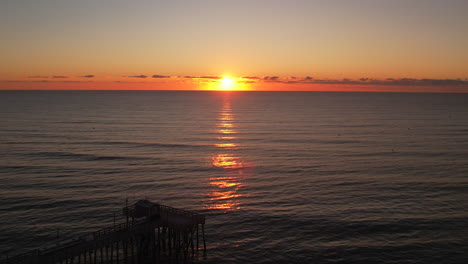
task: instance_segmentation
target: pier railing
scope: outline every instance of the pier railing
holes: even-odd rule
[[[81,235],[71,239],[66,239],[58,241],[54,244],[48,247],[43,248],[16,255],[12,257],[8,257],[5,259],[0,259],[0,263],[4,263],[1,261],[5,261],[7,263],[19,263],[25,260],[29,260],[43,254],[53,251],[59,250],[63,247],[68,247],[71,243],[78,244],[81,242],[86,242],[99,239],[104,238],[108,235],[112,234],[116,232],[125,231],[129,230],[133,226],[132,222],[125,222],[123,223],[117,224],[110,227],[107,227],[94,232]]]
[[[39,250],[32,250],[34,251],[27,252],[22,254],[16,255],[12,257],[7,257],[4,259],[0,259],[0,263],[20,263],[24,261],[24,260],[28,260],[32,258],[35,258],[41,254],[41,251]]]
[[[85,239],[91,236],[93,239],[97,239],[101,237],[104,237],[112,233],[123,231],[127,231],[132,225],[133,224],[125,222],[123,223],[117,224],[110,227],[104,228],[94,232],[89,235],[81,236],[81,238]]]
[[[155,211],[151,210],[151,214],[167,215],[172,214],[186,217],[192,219],[193,223],[196,224],[205,224],[205,216],[200,214],[185,210],[172,207],[160,204],[155,204],[157,205],[159,210]],[[130,205],[132,206],[127,206],[123,208],[123,214],[129,216],[134,217],[136,213],[136,210],[135,205]]]
[[[160,205],[161,211],[161,213],[165,212],[179,215],[183,215],[191,218],[196,221],[196,224],[204,224],[205,222],[205,216],[201,215],[197,213],[192,212],[181,209],[176,208],[168,206],[162,205]]]

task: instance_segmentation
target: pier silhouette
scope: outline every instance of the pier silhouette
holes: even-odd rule
[[[51,245],[42,247],[36,250],[12,257],[4,257],[0,260],[0,264],[26,264],[59,263],[63,264],[82,263],[156,263],[169,259],[180,259],[186,261],[191,259],[202,249],[206,256],[206,245],[204,228],[206,216],[195,213],[163,205],[146,200],[140,200],[133,205],[124,207],[122,211],[127,220],[122,223],[115,223],[111,226],[88,234],[63,240]]]

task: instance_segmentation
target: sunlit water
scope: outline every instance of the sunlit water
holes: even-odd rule
[[[61,237],[82,234],[112,224],[114,212],[119,213],[127,198],[132,201],[144,197],[171,206],[198,211],[207,215],[208,256],[203,263],[468,263],[468,96],[452,94],[403,94],[265,92],[63,92],[1,91],[0,99],[0,253],[9,254],[35,248],[55,238],[58,229]]]

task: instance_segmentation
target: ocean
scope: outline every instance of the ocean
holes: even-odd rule
[[[119,214],[126,202],[145,198],[171,206],[206,214],[207,256],[196,261],[203,263],[468,263],[468,94],[378,93],[284,92],[134,91],[0,91],[0,255],[9,255],[35,249],[54,240],[58,233],[64,237],[84,234],[112,224],[114,214]]]

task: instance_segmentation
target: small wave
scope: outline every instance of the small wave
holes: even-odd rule
[[[101,122],[97,121],[61,121],[57,122],[54,123],[58,124],[101,124]]]
[[[33,152],[24,155],[29,156],[36,157],[57,158],[74,159],[88,161],[102,161],[109,160],[107,161],[116,160],[146,160],[150,158],[145,157],[141,157],[119,156],[111,156],[103,155],[85,154],[81,153],[63,152]]]
[[[79,144],[101,145],[115,145],[119,146],[140,147],[142,148],[147,147],[152,147],[152,148],[156,147],[161,148],[200,148],[207,147],[210,145],[192,144],[188,144],[170,143],[148,142],[141,142],[121,141],[88,141],[84,142],[79,142]]]
[[[292,144],[290,143],[309,144],[313,143],[316,144],[358,144],[363,142],[360,140],[333,140],[313,139],[275,139],[273,140],[269,140],[270,142],[275,143],[285,143]]]

